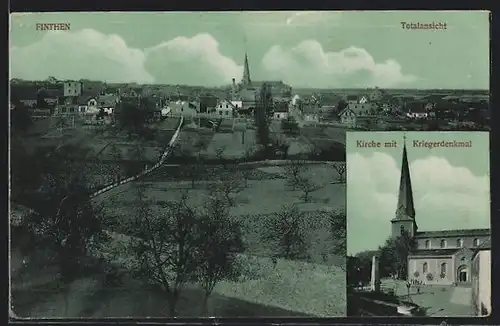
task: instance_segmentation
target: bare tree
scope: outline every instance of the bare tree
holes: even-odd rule
[[[290,161],[290,163],[285,166],[285,175],[286,173],[288,184],[293,187],[291,188],[295,191],[298,186],[301,178],[300,177],[301,174],[305,169],[304,161],[295,159]]]
[[[134,235],[131,248],[137,257],[138,262],[135,267],[135,272],[153,282],[159,284],[166,295],[171,316],[176,316],[176,308],[181,292],[189,281],[196,281],[197,266],[199,261],[198,252],[196,248],[199,238],[197,215],[196,211],[187,204],[187,197],[184,193],[179,200],[167,203],[162,203],[162,213],[154,213],[142,193],[138,191],[138,203],[136,207],[136,215],[129,231]]]
[[[337,183],[344,184],[346,183],[346,162],[335,162],[332,164],[332,168],[337,172],[337,176],[336,179]]]
[[[214,288],[217,283],[225,279],[236,280],[240,273],[237,263],[237,254],[243,251],[243,247],[241,225],[230,218],[228,205],[224,199],[213,195],[206,203],[204,212],[200,220],[200,252],[198,266],[198,280],[205,293],[203,304],[204,313],[208,313],[208,299]]]
[[[321,188],[321,186],[317,184],[316,184],[309,178],[303,176],[299,176],[297,183],[297,187],[302,191],[302,200],[307,203],[310,202],[311,196],[310,198],[310,193],[317,190]]]
[[[278,250],[275,256],[287,259],[299,259],[307,256],[307,246],[306,237],[303,230],[304,214],[300,212],[296,206],[290,205],[292,206],[283,206],[280,211],[272,216],[267,226],[267,230],[263,237],[267,240],[276,243]],[[275,261],[273,258],[273,263],[275,266]]]
[[[222,196],[226,201],[229,206],[234,206],[234,200],[233,196],[241,191],[241,175],[233,171],[225,171],[219,174],[219,178],[215,184],[213,188],[213,194],[217,193],[222,195]]]

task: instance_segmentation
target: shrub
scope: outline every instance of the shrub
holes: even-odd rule
[[[418,271],[415,271],[413,275],[414,275],[414,277],[418,278],[420,275]]]
[[[426,276],[426,278],[428,281],[432,281],[434,278],[433,274],[432,273],[428,273]]]
[[[446,275],[445,273],[441,273],[440,276],[441,279],[443,279],[447,276]]]

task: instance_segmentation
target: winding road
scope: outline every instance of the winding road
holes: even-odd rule
[[[146,175],[158,169],[162,165],[163,165],[166,160],[171,153],[173,146],[177,140],[179,136],[184,120],[185,119],[181,116],[178,126],[174,134],[169,142],[165,148],[158,162],[150,167],[146,166],[146,168],[142,171],[136,175],[110,184],[91,194],[89,198],[94,198],[104,193],[121,186],[136,180],[141,177]]]

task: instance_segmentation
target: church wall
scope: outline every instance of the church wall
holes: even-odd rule
[[[434,237],[418,238],[417,241],[418,245],[418,249],[437,249],[441,248],[440,245],[442,239],[446,240],[446,248],[458,248],[457,243],[458,239],[463,239],[463,247],[468,248],[473,248],[473,242],[475,238],[479,239],[479,244],[480,244],[489,239],[489,235],[481,236],[469,236],[463,235],[465,236],[447,237]],[[425,247],[426,240],[430,240],[430,248]]]
[[[412,280],[416,280],[421,282],[427,285],[448,285],[452,284],[455,280],[454,265],[454,260],[450,257],[439,257],[425,257],[421,258],[415,257],[416,258],[411,257],[409,258],[408,279]],[[440,278],[441,270],[441,264],[446,263],[446,273],[444,278]],[[424,264],[427,263],[427,273],[424,273]],[[432,279],[430,281],[427,277],[428,273],[432,275]],[[415,274],[416,271],[419,274]]]

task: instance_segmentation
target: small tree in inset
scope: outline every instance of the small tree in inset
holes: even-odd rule
[[[308,248],[306,238],[303,229],[303,222],[304,217],[303,213],[299,211],[297,207],[292,205],[293,206],[283,206],[280,212],[277,213],[272,216],[267,226],[267,230],[264,235],[265,240],[270,241],[277,244],[277,251],[276,256],[288,259],[298,259],[306,257]]]
[[[306,177],[300,176],[297,182],[297,186],[302,192],[302,200],[306,203],[310,202],[311,199],[310,194],[320,188],[320,186],[316,184],[310,179]]]
[[[285,166],[285,174],[287,178],[287,182],[292,188],[294,191],[297,188],[301,178],[301,174],[305,169],[305,165],[303,161],[301,160],[291,160],[290,163]]]
[[[337,172],[336,180],[337,182],[335,183],[344,184],[346,183],[346,162],[337,162],[332,164],[332,168]]]

